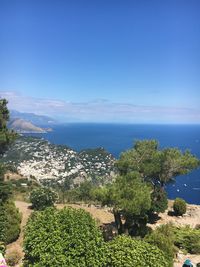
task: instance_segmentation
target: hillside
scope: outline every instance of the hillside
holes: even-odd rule
[[[10,118],[13,119],[19,118],[30,122],[35,125],[41,126],[44,127],[44,126],[47,127],[49,126],[57,123],[56,120],[48,116],[42,115],[38,115],[33,113],[29,113],[21,112],[15,110],[11,110],[10,113]]]
[[[16,119],[12,119],[9,123],[8,126],[9,128],[14,130],[19,133],[46,133],[46,130],[35,125],[30,122],[23,119],[18,118],[14,118]]]
[[[47,180],[61,182],[69,178],[73,184],[78,184],[83,181],[89,179],[97,180],[98,183],[103,183],[112,179],[115,172],[114,163],[115,160],[113,156],[102,148],[84,150],[78,153],[66,146],[54,145],[43,139],[31,137],[20,137],[4,155],[0,160],[13,166],[17,169],[18,173],[26,177],[34,176],[38,181],[43,182]]]

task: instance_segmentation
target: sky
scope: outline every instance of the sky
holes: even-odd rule
[[[135,123],[147,123],[200,124],[200,0],[49,0],[0,0],[0,96],[9,99],[9,108],[24,112],[32,112],[51,116],[63,122],[112,122]]]

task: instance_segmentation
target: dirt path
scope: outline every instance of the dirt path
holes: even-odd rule
[[[24,255],[22,245],[23,247],[23,239],[24,231],[24,227],[26,224],[29,217],[32,212],[32,210],[28,208],[30,204],[29,204],[25,202],[19,201],[15,201],[15,204],[16,206],[19,210],[22,215],[21,228],[21,230],[19,238],[14,242],[8,245],[6,250],[6,254],[8,254],[13,251],[15,251],[20,255],[21,259],[22,259]],[[17,266],[16,264],[16,267],[20,266],[21,262],[21,260]]]
[[[165,213],[159,214],[160,218],[160,219],[156,224],[157,227],[160,224],[164,224],[171,222],[176,225],[181,226],[189,225],[189,226],[193,228],[197,225],[200,224],[200,205],[195,205],[187,204],[187,213],[182,216],[177,217],[175,216],[169,216],[167,212],[172,210],[172,201],[170,201],[168,210],[165,211]]]
[[[97,208],[97,207],[93,205],[89,206],[85,204],[59,204],[56,206],[60,209],[66,206],[67,207],[77,208],[81,208],[90,213],[94,219],[98,220],[97,221],[100,225],[105,224],[106,224],[110,223],[114,221],[114,217],[112,213],[106,209],[102,208]]]

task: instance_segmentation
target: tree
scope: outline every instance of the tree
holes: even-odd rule
[[[165,254],[155,246],[149,244],[144,241],[133,239],[131,237],[125,236],[121,235],[123,236],[119,236],[110,242],[107,243],[108,248],[109,252],[108,261],[108,267],[119,267],[124,266],[128,267],[137,266],[160,267],[171,267],[172,265],[165,256]]]
[[[30,195],[30,200],[32,204],[32,207],[37,210],[41,210],[44,209],[48,207],[54,206],[54,204],[58,198],[56,193],[50,189],[45,187],[41,187],[33,190]]]
[[[13,131],[9,131],[7,127],[7,122],[9,119],[9,111],[7,108],[7,100],[3,99],[0,99],[0,154],[3,154],[7,148],[8,145],[15,139],[16,135]]]
[[[0,165],[0,244],[2,241],[7,243],[14,239],[14,235],[18,237],[19,231],[19,225],[17,224],[15,228],[8,235],[8,232],[10,228],[9,222],[11,222],[15,221],[16,209],[13,202],[13,205],[11,209],[9,205],[8,204],[8,200],[12,192],[10,187],[9,184],[4,181],[5,168],[6,167],[1,164]],[[8,130],[7,126],[7,122],[9,118],[9,112],[7,108],[7,101],[4,99],[0,99],[0,155],[2,155],[8,147],[9,144],[14,140],[16,136],[14,132]]]
[[[133,171],[137,171],[140,175],[141,179],[146,182],[152,184],[152,196],[154,211],[161,212],[167,207],[166,203],[166,199],[164,193],[164,185],[177,176],[182,174],[186,174],[200,165],[200,161],[197,157],[193,155],[187,150],[183,152],[176,148],[167,148],[160,151],[158,143],[156,140],[143,140],[141,141],[136,141],[134,147],[126,152],[122,153],[119,159],[116,163],[120,174],[127,174]]]
[[[34,212],[29,220],[25,230],[24,248],[25,254],[25,266],[31,267],[48,266],[75,266],[90,267],[97,266],[101,267],[106,266],[106,250],[101,231],[97,227],[95,221],[91,218],[90,214],[81,209],[77,210],[70,208],[59,210],[48,208],[43,211],[38,212]]]
[[[125,175],[118,176],[115,181],[109,189],[107,198],[108,202],[107,204],[111,204],[113,207],[113,211],[117,228],[119,234],[125,233],[127,234],[129,233],[136,234],[137,228],[142,224],[146,225],[146,212],[150,209],[151,205],[151,189],[146,183],[142,181],[138,173],[137,172],[133,172]],[[124,220],[124,224],[122,221],[122,216]]]
[[[121,174],[126,174],[130,172],[135,171],[139,172],[142,178],[146,181],[151,181],[154,185],[159,184],[163,187],[164,185],[175,177],[182,174],[186,174],[200,165],[200,161],[197,157],[193,155],[187,150],[182,153],[179,149],[175,148],[167,148],[159,151],[159,146],[157,140],[143,140],[141,141],[136,141],[133,148],[121,154],[120,158],[116,164]]]

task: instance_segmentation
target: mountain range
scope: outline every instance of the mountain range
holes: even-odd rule
[[[58,122],[54,119],[50,117],[43,115],[39,115],[32,113],[27,113],[21,112],[14,110],[10,110],[10,118],[13,119],[22,119],[26,121],[31,122],[31,123],[41,127],[47,127],[51,125],[57,124]]]
[[[10,113],[10,119],[8,123],[8,127],[13,130],[20,133],[45,133],[52,130],[50,127],[51,126],[56,124],[56,121],[53,119],[47,116],[41,115],[37,115],[33,113],[23,113],[15,110],[11,110]]]

